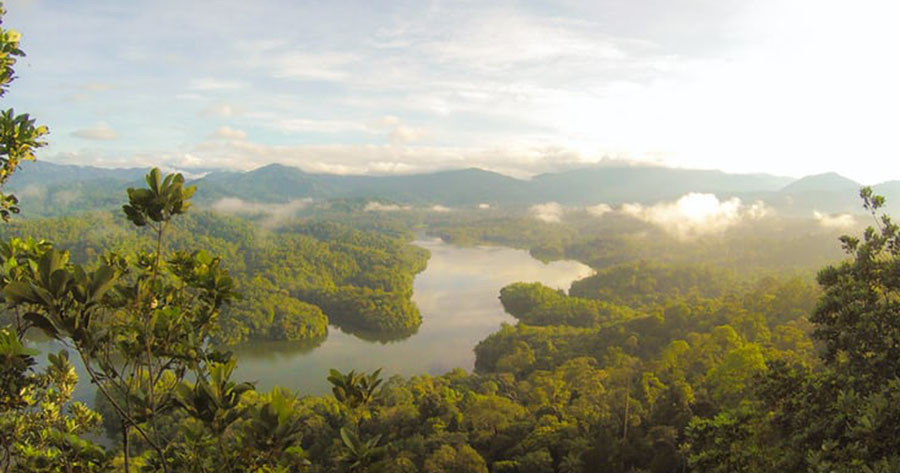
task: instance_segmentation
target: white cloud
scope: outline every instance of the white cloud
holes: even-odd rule
[[[261,215],[267,217],[262,220],[262,225],[266,227],[272,227],[277,226],[285,222],[312,203],[312,199],[308,198],[293,200],[286,203],[274,203],[252,202],[237,198],[231,197],[227,197],[219,200],[211,205],[211,209],[216,212],[229,214],[250,215]]]
[[[345,67],[357,60],[354,54],[331,52],[316,53],[304,51],[291,51],[279,53],[266,59],[266,65],[272,68],[274,77],[285,79],[308,80],[339,81],[348,77],[349,73]]]
[[[191,80],[189,86],[190,90],[207,91],[220,91],[237,90],[246,87],[246,83],[242,81],[212,78],[201,78]]]
[[[818,211],[813,211],[814,219],[823,227],[831,229],[847,229],[856,225],[856,219],[853,215],[847,214],[825,214]]]
[[[513,146],[507,148],[485,147],[469,147],[374,144],[346,145],[267,145],[248,140],[233,141],[207,140],[186,148],[160,149],[137,153],[105,152],[93,150],[89,153],[71,152],[56,154],[56,161],[106,167],[124,167],[169,165],[178,168],[186,167],[221,168],[240,170],[249,170],[273,163],[278,163],[297,167],[309,172],[341,174],[406,174],[475,167],[508,175],[523,178],[539,173],[572,169],[586,164],[576,154],[568,153],[556,148]]]
[[[452,211],[452,209],[448,207],[441,205],[433,205],[430,209],[431,211],[440,213],[444,213]]]
[[[230,140],[243,140],[247,138],[247,134],[245,131],[227,126],[222,126],[217,129],[212,135],[214,138]]]
[[[54,204],[65,206],[70,204],[76,201],[82,194],[79,190],[74,189],[70,190],[61,190],[54,193],[51,198]]]
[[[226,104],[218,104],[206,108],[199,113],[200,116],[206,117],[210,117],[227,118],[235,116],[237,114],[237,110],[233,106]]]
[[[389,137],[391,143],[395,145],[408,143],[421,140],[428,135],[424,130],[414,128],[404,125],[399,125],[391,131]]]
[[[761,202],[745,205],[737,197],[722,202],[714,194],[690,193],[673,202],[663,202],[650,206],[638,204],[626,204],[622,206],[621,212],[659,226],[667,232],[679,238],[688,238],[719,233],[746,220],[763,218],[772,211]]]
[[[581,21],[556,18],[537,18],[514,11],[501,10],[492,12],[483,12],[471,21],[458,25],[458,29],[448,40],[435,42],[427,46],[429,51],[445,61],[455,61],[478,66],[504,69],[517,64],[542,63],[563,59],[585,60],[589,58],[595,62],[624,59],[628,54],[610,38],[598,36],[591,31],[594,25]]]
[[[385,204],[378,202],[371,201],[373,202],[367,202],[366,206],[364,207],[364,211],[381,212],[391,212],[405,210],[409,210],[412,208],[409,206],[402,206],[395,204]]]
[[[47,189],[41,186],[34,184],[29,184],[20,190],[16,192],[19,198],[30,201],[43,201],[47,193]]]
[[[331,120],[363,123],[371,117],[391,114],[417,121],[382,127],[384,142],[409,142],[399,125],[426,129],[468,157],[485,148],[501,149],[501,156],[518,146],[567,148],[591,159],[610,153],[641,159],[654,155],[673,165],[798,175],[834,170],[868,183],[899,176],[900,168],[884,165],[900,148],[892,128],[900,100],[900,66],[890,58],[900,33],[891,23],[900,11],[897,1],[861,0],[858,8],[816,0],[704,1],[685,9],[681,2],[658,2],[650,15],[645,1],[553,2],[552,6],[512,2],[401,2],[389,8],[372,8],[365,2],[227,2],[229,15],[211,15],[205,3],[162,0],[158,8],[142,10],[135,2],[119,2],[114,12],[64,8],[14,12],[21,29],[47,41],[33,43],[29,50],[29,74],[62,85],[77,70],[122,87],[92,98],[90,108],[116,108],[116,125],[130,123],[136,151],[153,155],[157,147],[183,153],[184,134],[159,135],[148,130],[198,107],[175,96],[207,100],[215,92],[241,94],[233,99],[257,111],[281,107],[301,116],[327,109]],[[66,117],[73,105],[63,100],[74,92],[91,92],[79,86],[34,89],[23,75],[21,109],[43,110],[47,117]],[[356,129],[334,138],[331,144],[360,143]],[[84,149],[60,139],[55,149],[69,153]],[[365,163],[337,163],[340,168],[362,169]],[[171,48],[159,38],[177,38],[179,47]],[[864,165],[845,156],[871,156]],[[528,163],[515,172],[525,175],[534,166]],[[285,143],[281,136],[268,138],[267,144]],[[508,166],[503,158],[490,167]],[[210,116],[233,116],[225,110]],[[277,105],[285,95],[294,99]]]
[[[612,212],[612,207],[607,204],[601,203],[596,205],[587,207],[586,209],[588,213],[597,217],[601,217],[606,214]]]
[[[544,222],[551,223],[555,223],[560,222],[564,213],[564,209],[558,202],[549,202],[542,204],[538,204],[531,206],[529,210],[533,217]]]
[[[381,130],[390,129],[395,127],[401,124],[401,121],[399,117],[392,115],[386,115],[379,118],[367,122],[367,126],[373,129],[377,130]]]
[[[73,131],[70,135],[83,139],[99,141],[108,141],[118,139],[118,133],[114,130],[105,122],[100,122],[89,128],[85,128]]]
[[[373,132],[380,132],[387,131],[388,142],[394,145],[401,145],[417,141],[421,141],[428,138],[430,134],[425,128],[415,127],[406,124],[398,117],[394,115],[386,115],[377,119],[371,120],[365,124],[368,129]]]
[[[364,124],[352,121],[342,120],[323,120],[295,118],[277,120],[272,127],[285,132],[300,133],[308,132],[317,133],[339,133],[351,131],[365,131],[366,128]]]
[[[491,209],[491,205],[487,203],[482,203],[478,204],[477,208],[481,210],[486,210]]]

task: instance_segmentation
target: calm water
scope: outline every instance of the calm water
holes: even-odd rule
[[[382,367],[385,378],[391,375],[441,374],[455,368],[473,369],[474,363],[474,348],[477,343],[499,328],[502,322],[515,322],[503,310],[498,298],[500,289],[510,283],[520,281],[531,282],[538,281],[555,288],[567,289],[571,282],[591,274],[591,269],[581,263],[566,261],[545,264],[532,258],[526,251],[494,247],[458,248],[433,239],[415,242],[432,252],[427,268],[415,278],[413,299],[421,311],[423,322],[417,333],[401,340],[386,342],[366,340],[330,326],[327,339],[315,346],[284,342],[265,342],[234,348],[239,363],[234,379],[256,381],[258,389],[267,390],[278,384],[305,394],[322,394],[330,391],[326,377],[330,367],[345,371],[352,369],[370,371]],[[79,369],[80,383],[76,397],[89,401],[93,395],[87,381],[87,376]],[[50,344],[39,344],[41,349],[52,349]]]

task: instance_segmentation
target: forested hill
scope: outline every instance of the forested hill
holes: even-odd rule
[[[262,231],[249,221],[207,212],[191,215],[171,228],[171,248],[199,250],[223,257],[243,297],[224,310],[215,338],[226,345],[258,340],[287,340],[319,343],[325,338],[329,322],[346,331],[381,340],[402,338],[415,331],[421,323],[419,310],[411,300],[413,277],[427,266],[428,251],[408,243],[406,238],[358,230],[335,222],[295,222],[272,231]],[[12,237],[28,238],[38,235],[69,251],[74,262],[93,265],[106,250],[128,255],[137,250],[152,251],[151,235],[131,228],[121,216],[103,211],[68,217],[14,221],[0,228],[0,239],[7,241]]]
[[[469,207],[485,204],[496,206],[524,206],[548,202],[577,206],[598,204],[649,203],[674,200],[690,192],[714,193],[721,199],[738,197],[747,202],[761,200],[781,213],[808,217],[815,211],[827,213],[857,212],[856,192],[861,185],[849,179],[833,174],[810,176],[798,180],[762,174],[730,174],[719,171],[682,169],[648,166],[597,166],[556,173],[541,174],[529,180],[517,179],[497,173],[474,168],[419,174],[375,176],[319,174],[305,172],[298,168],[277,164],[273,164],[246,172],[199,172],[193,182],[199,190],[194,200],[201,205],[211,205],[225,198],[237,198],[250,202],[282,203],[304,199],[320,200],[354,198],[385,201],[403,205]],[[138,182],[142,171],[134,169],[109,169],[38,162],[24,164],[18,179],[10,185],[23,199],[23,210],[26,215],[56,216],[103,208],[117,208],[121,188]],[[900,200],[900,182],[887,182],[874,187],[876,191],[894,202]]]

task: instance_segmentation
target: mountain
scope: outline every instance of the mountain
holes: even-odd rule
[[[581,204],[599,203],[616,204],[628,202],[649,203],[673,199],[690,192],[714,193],[724,197],[754,193],[764,193],[781,189],[793,179],[762,174],[731,174],[713,170],[697,170],[644,166],[617,167],[595,167],[550,174],[541,174],[532,179],[536,193],[562,203]]]
[[[896,215],[900,215],[900,181],[888,181],[872,187],[876,194],[884,196],[887,202],[886,207],[887,211]]]
[[[235,197],[251,202],[285,202],[306,198],[321,200],[346,198],[373,199],[416,205],[474,206],[483,203],[499,206],[524,206],[554,201],[564,205],[620,204],[628,202],[651,203],[676,199],[689,192],[715,193],[720,199],[739,197],[746,202],[761,200],[785,215],[810,216],[813,211],[828,213],[860,212],[858,193],[860,184],[834,173],[809,176],[797,180],[764,174],[730,174],[719,171],[682,169],[648,166],[596,166],[556,173],[547,173],[525,180],[475,168],[416,174],[379,176],[319,174],[280,164],[272,164],[246,172],[217,171],[191,181],[198,189],[195,200],[200,205],[209,205],[225,197]],[[39,161],[25,164],[10,182],[9,188],[22,198],[22,209],[28,215],[63,215],[85,210],[119,207],[125,199],[124,189],[140,181],[146,169],[113,169],[66,165]],[[887,196],[889,202],[900,201],[900,180],[876,185],[875,190]]]
[[[79,182],[100,181],[112,181],[127,182],[138,181],[147,173],[147,169],[139,168],[113,169],[85,166],[58,164],[41,160],[23,163],[20,169],[15,172],[14,176],[9,182],[9,189],[23,189],[30,186],[52,186]]]
[[[354,197],[380,198],[405,203],[428,204],[469,205],[483,202],[508,203],[524,198],[526,194],[526,182],[503,175],[478,169],[453,170],[422,174],[383,176],[350,176],[307,173],[299,169],[278,164],[273,164],[245,173],[216,173],[193,182],[198,188],[198,199],[207,201],[226,196],[234,196],[250,201],[286,201],[307,197],[319,199]]]
[[[826,173],[815,175],[807,176],[792,182],[780,190],[786,194],[796,194],[810,192],[837,192],[858,191],[862,185],[850,179],[835,173]]]
[[[531,204],[550,201],[574,205],[599,203],[650,202],[676,198],[688,192],[712,192],[730,196],[754,192],[769,192],[778,190],[790,182],[789,178],[766,175],[745,175],[727,174],[720,171],[691,170],[656,167],[593,167],[558,173],[539,175],[530,180],[522,180],[475,168],[420,174],[384,176],[344,176],[306,173],[298,169],[280,165],[270,165],[244,174],[228,173],[211,175],[198,181],[198,196],[206,199],[237,195],[247,200],[283,201],[304,197],[321,198],[355,197],[381,198],[406,203],[423,203],[453,205],[471,205],[485,202],[495,204]]]
[[[767,198],[767,202],[785,215],[808,216],[814,212],[833,213],[860,213],[861,209],[858,193],[863,185],[834,172],[803,177],[787,185],[774,195]]]
[[[314,174],[308,174],[297,168],[276,164],[273,164],[244,173],[229,172],[213,173],[192,182],[198,189],[197,200],[213,200],[223,197],[238,197],[248,201],[287,201],[299,198],[310,197],[316,197],[323,198],[327,195],[336,193],[336,189]]]
[[[97,209],[115,208],[122,205],[126,188],[140,183],[147,170],[138,168],[126,169],[111,169],[86,166],[63,165],[40,160],[33,162],[24,162],[9,181],[5,189],[18,197],[21,201],[20,208],[25,216],[59,216]]]

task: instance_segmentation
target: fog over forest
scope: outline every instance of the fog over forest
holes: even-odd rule
[[[900,228],[891,218],[900,202],[895,113],[900,72],[892,58],[898,7],[874,0],[842,5],[804,0],[661,2],[646,1],[362,2],[13,0],[0,4],[0,441],[0,472],[637,473],[900,473]]]

